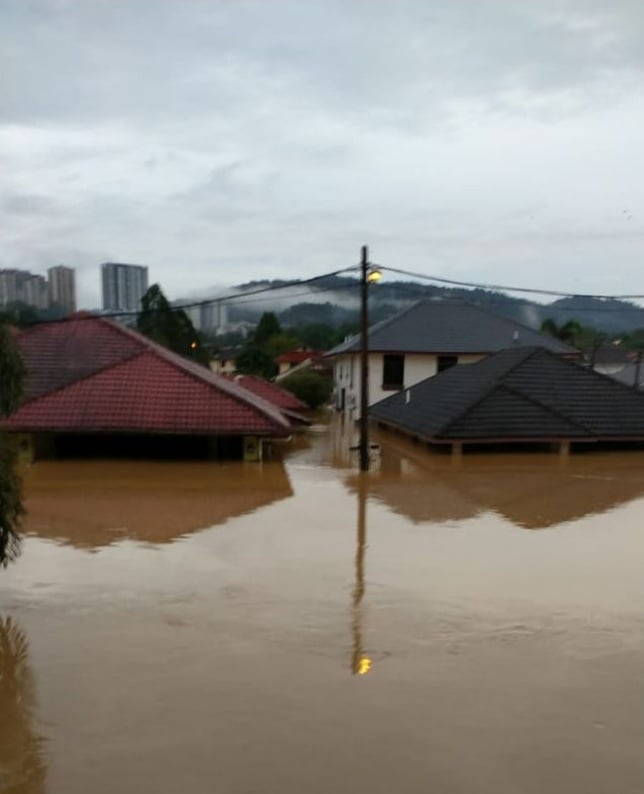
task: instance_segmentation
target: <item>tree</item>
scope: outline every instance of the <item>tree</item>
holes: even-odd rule
[[[265,350],[271,358],[275,359],[280,355],[298,348],[300,341],[294,334],[289,331],[273,335],[265,342],[263,346]]]
[[[238,372],[246,374],[254,374],[270,380],[277,372],[277,366],[273,358],[260,346],[252,343],[244,347],[235,361],[235,367]]]
[[[314,350],[321,351],[329,350],[343,339],[339,335],[338,330],[330,325],[322,323],[312,323],[299,328],[298,332],[303,344]]]
[[[274,312],[265,312],[261,317],[253,336],[253,342],[259,346],[265,345],[269,340],[272,337],[282,333],[282,329]]]
[[[20,547],[19,527],[23,510],[21,496],[21,484],[16,470],[17,454],[14,440],[7,432],[0,432],[0,565],[4,567],[19,555]],[[0,324],[0,418],[6,417],[17,409],[22,399],[25,370],[17,343],[13,334],[8,326]]]
[[[548,318],[542,322],[540,329],[542,333],[549,335],[573,346],[577,346],[578,339],[582,334],[583,329],[579,322],[573,319],[568,321],[559,327],[554,320]]]
[[[154,284],[147,291],[141,301],[142,309],[137,318],[137,328],[142,334],[182,356],[195,360],[207,366],[208,362],[208,356],[202,345],[201,339],[192,322],[184,310],[171,307],[158,284]]]
[[[327,403],[331,395],[332,389],[332,383],[330,379],[312,370],[305,370],[300,372],[292,374],[280,382],[280,386],[294,394],[299,399],[306,403],[310,408],[315,409]]]

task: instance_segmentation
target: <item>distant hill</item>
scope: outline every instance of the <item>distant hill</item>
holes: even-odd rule
[[[580,296],[560,299],[548,304],[539,304],[498,292],[479,289],[448,288],[408,281],[386,281],[370,286],[370,322],[374,323],[391,315],[413,302],[425,298],[466,300],[504,315],[533,328],[539,328],[544,319],[551,318],[559,325],[575,318],[580,324],[613,334],[644,327],[644,309],[626,301],[597,299]],[[306,287],[294,287],[288,291],[276,291],[273,298],[269,293],[256,302],[229,306],[230,321],[248,320],[255,323],[264,311],[275,311],[284,327],[294,327],[321,322],[335,327],[358,322],[359,313],[359,283],[357,279],[344,276],[329,276]],[[240,292],[286,285],[289,281],[251,281],[236,288]]]

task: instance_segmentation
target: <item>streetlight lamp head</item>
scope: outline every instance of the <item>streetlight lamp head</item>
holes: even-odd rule
[[[371,283],[375,283],[381,280],[383,276],[382,272],[377,269],[373,269],[368,272],[367,277],[367,281]]]

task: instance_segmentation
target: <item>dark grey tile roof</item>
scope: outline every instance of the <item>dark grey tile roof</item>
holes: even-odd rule
[[[573,439],[585,440],[644,438],[644,394],[629,388],[611,378],[560,357],[542,348],[510,348],[473,364],[456,366],[379,402],[370,409],[370,415],[380,421],[399,428],[412,435],[437,441],[508,439]]]
[[[528,346],[538,345],[559,354],[576,354],[575,349],[556,339],[538,332],[510,319],[497,315],[475,305],[459,301],[441,301],[423,300],[369,329],[369,349],[380,352],[435,353],[453,354],[462,353],[493,353],[513,345]],[[359,337],[355,336],[334,348],[326,355],[334,355],[346,352],[358,352],[360,345]]]

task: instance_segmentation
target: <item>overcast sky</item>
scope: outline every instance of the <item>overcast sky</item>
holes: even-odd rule
[[[305,277],[357,263],[361,244],[369,243],[373,261],[448,277],[602,293],[644,292],[644,4],[639,0],[489,0],[5,0],[0,1],[0,267],[23,267],[38,273],[59,262],[77,267],[81,305],[99,304],[99,263],[109,260],[146,264],[171,298],[250,279]]]

